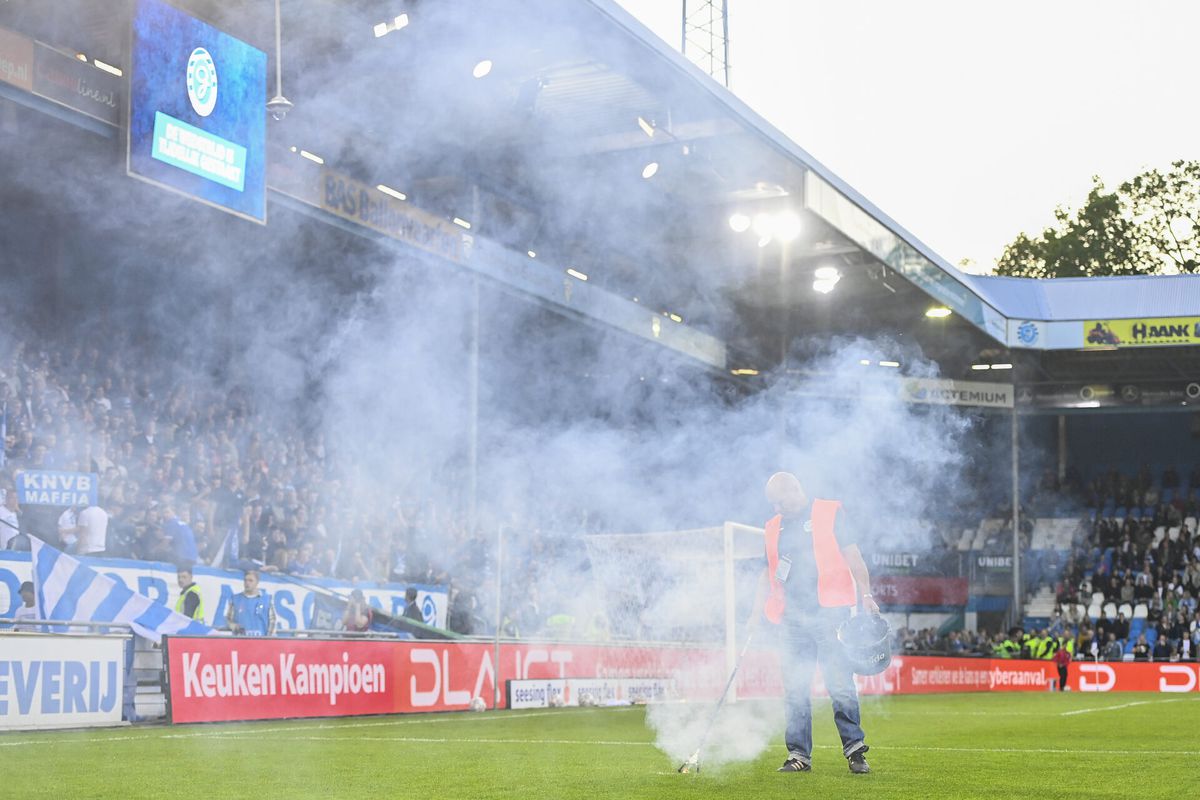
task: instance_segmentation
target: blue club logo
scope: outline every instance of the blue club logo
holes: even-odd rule
[[[1020,342],[1025,345],[1032,345],[1036,343],[1039,337],[1040,332],[1038,326],[1033,322],[1027,321],[1022,323],[1017,330],[1017,337]]]
[[[421,608],[423,619],[426,624],[432,625],[436,623],[437,610],[436,605],[432,597],[427,595],[422,604]]]
[[[216,104],[218,88],[217,74],[214,61],[208,51],[201,47],[193,50],[187,64],[187,88],[189,100],[195,112],[202,117],[208,117],[213,111]]]

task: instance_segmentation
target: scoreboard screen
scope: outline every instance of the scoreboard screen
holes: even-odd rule
[[[129,174],[264,224],[266,217],[265,171],[266,89],[267,54],[159,0],[135,0],[130,70],[130,110],[127,165]]]

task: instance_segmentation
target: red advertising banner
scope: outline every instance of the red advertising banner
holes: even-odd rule
[[[358,715],[466,709],[476,695],[492,706],[497,677],[493,646],[485,643],[208,637],[166,637],[169,715],[175,723]],[[704,697],[718,693],[726,678],[723,651],[711,648],[506,644],[500,647],[500,680],[558,678],[641,678],[675,676],[678,690],[688,696]]]
[[[886,575],[875,577],[872,581],[872,593],[880,605],[965,605],[968,597],[968,581],[964,578],[951,578],[912,576]]]
[[[1144,692],[1183,693],[1200,691],[1200,665],[1195,663],[1095,662],[1074,662],[1069,665],[1067,686],[1072,690],[1087,692],[1139,691]]]
[[[493,646],[485,643],[208,637],[166,637],[169,712],[174,723],[362,715],[466,709],[475,696],[492,705],[497,677]],[[724,653],[721,649],[659,646],[503,644],[500,649],[499,680],[579,678],[671,678],[676,691],[690,699],[711,699],[721,691],[727,677]],[[1054,664],[1041,661],[897,656],[881,675],[856,678],[860,693],[871,695],[953,692],[1046,690],[1058,675]],[[781,697],[782,691],[779,658],[772,650],[750,652],[739,673],[738,692],[744,698]],[[1173,675],[1174,685],[1196,684],[1195,667],[1189,676]],[[813,690],[819,695],[826,693],[818,673]]]

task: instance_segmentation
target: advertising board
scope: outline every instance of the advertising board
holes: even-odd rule
[[[95,636],[0,632],[0,730],[16,730],[117,725],[121,723],[124,676],[124,645],[128,636]]]
[[[1133,691],[1140,692],[1183,693],[1200,691],[1200,663],[1187,663],[1074,662],[1069,666],[1067,686],[1074,691],[1093,692]]]

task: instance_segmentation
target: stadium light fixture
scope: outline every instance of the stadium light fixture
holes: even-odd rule
[[[792,211],[785,211],[777,214],[773,221],[773,232],[776,237],[785,242],[790,242],[799,236],[802,226],[802,222],[798,214]]]
[[[894,368],[899,368],[901,363],[894,361],[879,361],[879,366],[883,367]]]
[[[986,371],[991,369],[991,365],[987,364],[973,364],[971,367],[972,370],[977,371]]]
[[[298,147],[297,147],[293,145],[289,148],[291,153],[298,153]]]
[[[991,365],[991,370],[1008,370],[1012,369],[1013,364],[1009,363],[995,363]]]
[[[771,215],[766,213],[759,213],[754,216],[752,225],[754,233],[761,238],[770,239],[773,232],[773,223]]]
[[[742,233],[749,229],[751,225],[751,220],[746,214],[736,213],[729,217],[729,225],[732,230],[737,233]]]
[[[837,281],[835,280],[822,280],[818,279],[813,282],[812,287],[814,291],[823,294],[828,294],[835,288]]]
[[[453,220],[454,224],[458,225],[463,228],[469,230],[471,229],[471,224],[470,222],[458,217],[454,217]]]
[[[409,22],[409,18],[407,13],[403,13],[395,17],[392,30],[400,30],[408,26]]]
[[[485,59],[478,62],[474,67],[471,74],[477,79],[480,79],[488,75],[491,71],[494,63],[489,59]]]
[[[759,371],[757,369],[747,368],[740,368],[738,369],[732,369],[731,374],[735,376],[755,376],[759,375]]]
[[[866,366],[870,366],[872,362],[870,360],[866,359],[860,359],[858,363],[861,365]]]
[[[389,32],[389,25],[385,22],[376,24],[373,28],[374,37],[379,38],[385,35]]]
[[[641,129],[648,137],[653,138],[655,133],[655,129],[653,125],[642,117],[638,115],[637,120],[638,125]]]
[[[303,157],[318,164],[323,165],[325,162],[323,158],[308,151],[301,149],[299,154]]]
[[[81,61],[86,63],[89,60],[85,53],[77,53],[76,58]]]
[[[577,270],[572,267],[568,267],[566,271],[567,274],[581,281],[587,281],[589,276]]]
[[[98,68],[113,75],[120,77],[124,73],[118,68],[108,64],[98,59],[94,59],[93,63]]]
[[[827,280],[837,282],[841,276],[840,272],[836,267],[828,266],[822,266],[815,270],[814,277],[819,280]]]
[[[641,174],[644,179],[649,179],[656,175],[659,169],[659,163],[652,161],[645,165]]]
[[[951,316],[952,313],[950,309],[945,307],[931,307],[925,312],[925,316],[929,318],[945,318]]]
[[[380,183],[376,188],[381,192],[402,201],[407,200],[407,196],[403,193],[388,186]]]
[[[769,235],[758,238],[757,246],[760,248],[765,248],[771,241],[771,237]]]
[[[680,315],[673,313],[668,313],[668,317],[672,320],[678,323],[682,323],[684,321]]]
[[[532,250],[528,250],[527,253],[528,257],[532,259],[532,258],[536,258],[536,252]]]

